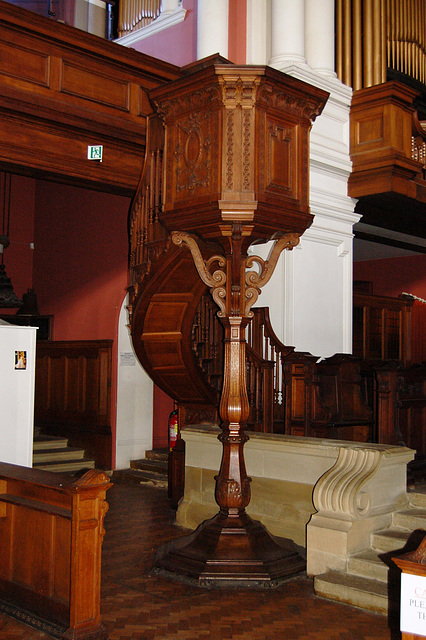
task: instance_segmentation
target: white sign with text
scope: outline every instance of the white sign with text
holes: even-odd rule
[[[403,573],[401,574],[401,631],[407,633],[415,634],[426,637],[426,577]]]

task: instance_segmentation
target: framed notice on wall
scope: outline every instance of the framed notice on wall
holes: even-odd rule
[[[27,352],[25,351],[15,351],[15,370],[26,370],[27,366]]]
[[[404,632],[426,637],[426,577],[404,573],[402,573],[401,578],[401,631]]]

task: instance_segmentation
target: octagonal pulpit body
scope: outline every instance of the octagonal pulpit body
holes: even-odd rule
[[[313,120],[321,111],[328,97],[326,92],[266,66],[236,66],[212,60],[210,64],[201,62],[187,67],[182,78],[154,90],[150,94],[165,125],[166,137],[164,165],[163,208],[161,219],[169,231],[178,230],[199,234],[205,238],[219,238],[224,226],[237,222],[251,227],[251,241],[288,232],[303,233],[312,223],[308,200],[309,166],[309,133]]]

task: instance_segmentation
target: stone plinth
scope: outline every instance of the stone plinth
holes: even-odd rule
[[[415,453],[406,447],[379,445],[278,435],[251,433],[245,448],[245,457],[248,475],[252,478],[252,499],[247,511],[253,518],[262,522],[273,535],[292,539],[296,544],[307,547],[308,574],[313,575],[324,572],[328,568],[339,568],[346,564],[348,556],[369,545],[370,533],[390,525],[393,511],[399,509],[407,502],[406,487],[406,466]],[[220,431],[217,427],[198,425],[185,428],[182,432],[186,445],[185,493],[177,511],[177,524],[194,530],[203,520],[213,516],[218,508],[214,499],[215,477],[220,463],[222,448],[217,438]]]

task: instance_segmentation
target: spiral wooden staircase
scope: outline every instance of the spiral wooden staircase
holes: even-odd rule
[[[311,222],[307,204],[307,167],[302,166],[301,157],[307,150],[308,114],[314,117],[318,110],[318,96],[325,97],[323,92],[315,90],[315,98],[302,94],[307,86],[266,68],[261,72],[233,66],[217,57],[195,65],[184,73],[183,79],[151,94],[156,107],[148,120],[145,164],[130,216],[130,324],[134,348],[143,366],[158,385],[179,404],[182,424],[206,419],[217,421],[222,362],[215,345],[215,353],[197,353],[197,343],[203,350],[222,341],[199,339],[204,331],[223,332],[218,322],[196,327],[202,314],[199,305],[211,286],[202,281],[190,253],[172,242],[172,232],[181,231],[197,238],[203,261],[218,265],[218,256],[229,253],[227,246],[233,215],[239,223],[247,221],[246,244],[290,231],[301,233]],[[280,86],[272,120],[265,112],[266,102],[274,90],[274,81],[284,79],[296,94],[287,96]],[[255,157],[257,144],[266,153],[265,167]],[[258,95],[263,95],[261,109],[256,101]],[[237,133],[244,146],[237,149]],[[280,112],[288,108],[283,123]]]

